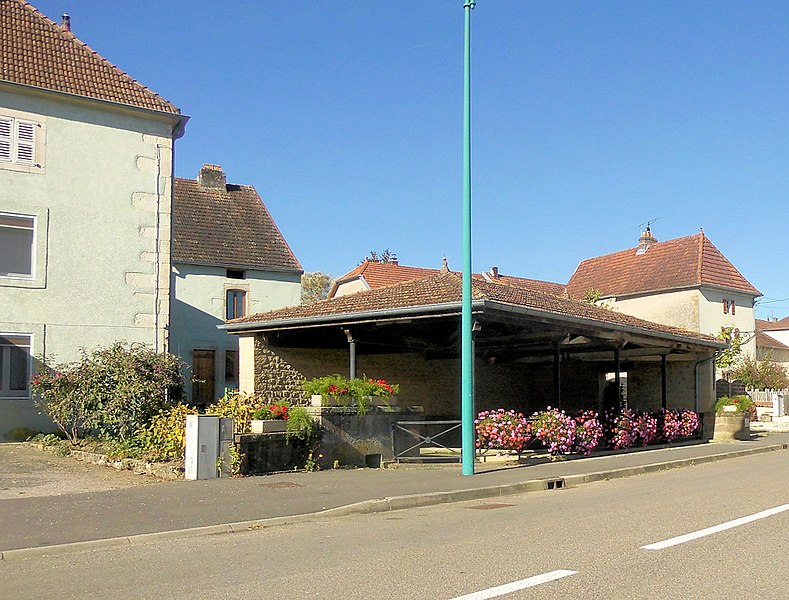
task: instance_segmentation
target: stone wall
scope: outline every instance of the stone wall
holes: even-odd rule
[[[427,360],[419,353],[366,355],[361,352],[357,355],[357,375],[386,379],[400,385],[399,406],[421,406],[426,417],[458,418],[460,413],[460,365],[458,359],[443,359]],[[305,379],[333,374],[347,375],[349,371],[349,355],[347,350],[305,349],[271,347],[259,336],[255,342],[255,392],[273,400],[306,401],[300,383]],[[553,365],[538,366],[520,363],[490,364],[479,360],[475,366],[476,410],[510,407],[528,414],[553,404]],[[569,360],[562,365],[562,406],[568,410],[595,409],[599,406],[601,370],[598,364]]]
[[[628,403],[630,407],[638,410],[659,411],[662,405],[662,395],[661,366],[659,362],[651,363],[643,362],[634,364],[633,368],[628,370]],[[695,362],[676,362],[668,361],[667,366],[667,409],[686,409],[695,410]]]

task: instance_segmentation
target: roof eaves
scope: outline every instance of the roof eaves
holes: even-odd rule
[[[216,261],[187,260],[172,258],[173,265],[179,264],[183,264],[241,270],[251,270],[267,272],[288,273],[301,275],[305,272],[301,269],[295,269],[286,267],[266,266],[246,264],[225,263]]]
[[[278,319],[267,321],[245,322],[228,322],[216,326],[220,329],[225,330],[232,334],[236,334],[275,329],[292,329],[325,325],[337,325],[345,323],[356,323],[368,321],[377,321],[382,319],[413,318],[421,315],[426,317],[441,314],[446,315],[459,314],[461,307],[461,302],[451,302],[429,305],[423,305],[345,313]],[[472,303],[472,307],[478,309],[483,308],[483,301],[476,301]]]
[[[7,86],[20,89],[29,93],[35,93],[47,95],[52,94],[67,98],[73,101],[80,102],[96,103],[110,109],[125,109],[137,113],[144,113],[173,122],[173,136],[175,140],[183,136],[186,124],[191,117],[184,114],[158,110],[126,103],[119,102],[37,86],[0,79],[0,86]]]
[[[547,318],[554,321],[562,321],[572,324],[582,324],[605,328],[614,331],[621,331],[647,337],[666,338],[685,343],[689,343],[718,348],[726,348],[726,343],[717,340],[691,336],[684,336],[668,332],[642,328],[631,325],[612,323],[584,317],[559,313],[548,310],[534,308],[492,300],[485,300],[486,306],[506,312],[512,312],[532,316]]]

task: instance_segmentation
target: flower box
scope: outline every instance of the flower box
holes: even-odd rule
[[[286,431],[287,427],[287,420],[269,420],[251,419],[251,432],[256,434],[269,433],[282,433]]]

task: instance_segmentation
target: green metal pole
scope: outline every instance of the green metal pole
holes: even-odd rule
[[[463,189],[464,193],[463,206],[463,258],[462,281],[462,317],[461,321],[462,335],[461,368],[462,383],[461,387],[462,401],[461,413],[462,421],[462,475],[475,475],[475,439],[473,386],[472,301],[472,289],[471,216],[471,92],[470,77],[471,39],[470,35],[471,15],[475,3],[467,0],[464,5],[465,15],[464,68],[464,148]]]

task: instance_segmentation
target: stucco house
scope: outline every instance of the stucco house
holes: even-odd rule
[[[756,324],[757,360],[771,360],[782,365],[789,373],[789,316],[779,320],[763,320],[757,319]]]
[[[16,427],[36,428],[51,426],[35,408],[28,385],[32,374],[42,366],[77,360],[80,348],[105,345],[121,339],[148,344],[160,350],[167,349],[171,289],[170,232],[174,141],[182,135],[187,119],[178,108],[104,59],[72,33],[68,17],[59,25],[22,0],[0,1],[0,437]]]
[[[228,388],[238,388],[238,339],[216,328],[226,320],[297,304],[300,300],[302,268],[254,187],[247,185],[228,184],[221,166],[203,165],[196,180],[175,178],[172,262],[173,266],[173,300],[171,316],[171,352],[179,355],[190,368],[187,379],[187,397],[198,406],[211,403]]]
[[[598,302],[614,310],[644,319],[714,336],[720,333],[723,328],[733,328],[745,336],[743,351],[751,357],[756,357],[756,331],[754,311],[755,299],[762,295],[713,244],[703,232],[690,236],[659,242],[647,227],[636,247],[581,261],[565,288],[570,298],[581,299],[592,289],[599,294]]]

